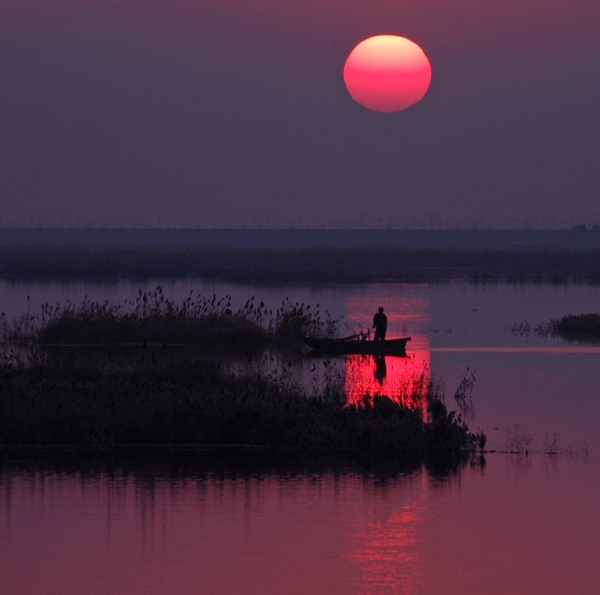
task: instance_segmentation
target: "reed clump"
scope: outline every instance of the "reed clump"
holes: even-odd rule
[[[33,349],[25,353],[8,351],[0,362],[0,445],[46,445],[107,446],[129,444],[182,444],[215,445],[234,444],[306,451],[342,451],[379,454],[387,456],[424,456],[439,452],[455,453],[478,449],[478,439],[453,412],[448,413],[439,395],[428,395],[429,412],[426,420],[420,409],[410,409],[382,396],[351,406],[347,405],[342,383],[331,382],[327,387],[309,391],[286,372],[267,372],[259,366],[248,365],[246,369],[231,370],[216,362],[194,353],[173,349],[139,348],[117,353],[111,350],[69,351]]]
[[[269,345],[283,345],[296,342],[304,335],[331,337],[337,334],[338,323],[327,311],[323,316],[317,308],[285,299],[275,311],[267,308],[263,302],[257,303],[252,296],[241,308],[233,309],[231,295],[218,299],[215,294],[211,298],[190,294],[182,303],[165,298],[162,287],[158,286],[153,292],[140,292],[135,299],[117,303],[92,301],[86,298],[79,304],[68,302],[54,305],[44,304],[40,315],[28,317],[24,314],[11,324],[3,319],[0,327],[4,340],[16,342],[31,339],[42,344],[89,344],[150,343],[163,344],[232,345],[262,347]]]
[[[551,319],[549,322],[538,325],[534,330],[537,335],[546,336],[558,336],[572,341],[591,342],[600,342],[600,314],[596,313],[589,313],[587,314],[570,314],[557,319]]]

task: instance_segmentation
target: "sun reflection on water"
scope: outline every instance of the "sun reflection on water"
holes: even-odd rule
[[[379,306],[383,307],[388,318],[388,328],[387,339],[391,339],[410,336],[411,340],[407,345],[407,354],[403,356],[379,355],[347,355],[344,360],[345,386],[348,404],[360,404],[365,397],[386,396],[399,403],[413,409],[422,408],[424,413],[426,408],[425,396],[429,386],[431,357],[429,341],[424,328],[429,321],[428,304],[425,299],[412,297],[387,297],[362,296],[350,298],[347,302],[347,312],[346,319],[354,329],[371,321]]]
[[[356,528],[356,532],[351,538],[354,548],[348,555],[356,569],[356,593],[401,593],[408,595],[419,592],[423,563],[420,546],[422,526],[425,516],[425,493],[421,492],[404,501],[401,506],[387,511],[384,503],[384,510],[371,506],[365,511],[366,516]]]

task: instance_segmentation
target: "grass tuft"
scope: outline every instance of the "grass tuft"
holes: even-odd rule
[[[548,323],[539,325],[535,329],[536,334],[543,336],[558,336],[572,341],[591,342],[600,342],[600,314],[594,313],[576,315],[570,314],[557,319],[551,319]]]

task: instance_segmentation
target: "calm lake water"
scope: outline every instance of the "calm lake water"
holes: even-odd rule
[[[416,593],[599,593],[600,589],[600,353],[599,347],[506,332],[507,327],[525,321],[535,324],[570,313],[597,312],[600,308],[600,288],[496,285],[478,286],[456,283],[429,285],[369,285],[358,287],[246,287],[188,281],[160,282],[168,298],[181,299],[191,292],[232,296],[240,306],[252,295],[274,308],[285,297],[319,307],[342,319],[349,331],[368,327],[378,306],[383,306],[390,318],[388,337],[411,335],[407,358],[386,358],[384,369],[371,358],[340,358],[332,362],[345,377],[348,391],[392,392],[425,368],[444,386],[448,408],[460,410],[472,430],[486,432],[491,453],[445,474],[432,467],[360,469],[338,462],[314,464],[303,462],[292,469],[273,463],[215,463],[210,456],[182,450],[171,454],[167,465],[156,453],[91,462],[86,457],[33,455],[10,451],[2,453],[0,480],[0,593]],[[141,284],[122,283],[112,285],[0,284],[0,310],[12,317],[28,309],[34,314],[44,302],[135,298]],[[476,376],[472,397],[459,404],[452,397],[468,367]],[[501,454],[514,442],[530,444],[531,455]],[[309,373],[315,361],[301,363]],[[158,281],[141,286],[153,290]]]

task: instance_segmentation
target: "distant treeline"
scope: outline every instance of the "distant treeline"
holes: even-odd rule
[[[352,283],[394,281],[401,282],[426,282],[456,279],[482,283],[488,282],[585,283],[600,283],[600,248],[581,249],[524,247],[504,250],[375,248],[291,248],[165,247],[77,247],[65,248],[43,246],[31,247],[4,246],[0,251],[0,279],[97,280],[171,278],[192,277],[250,283]]]
[[[49,228],[41,229],[30,228],[26,229],[0,228],[0,249],[7,247],[25,248],[34,246],[41,247],[69,249],[87,248],[96,249],[128,247],[149,249],[156,248],[198,249],[203,248],[239,248],[250,249],[265,248],[278,249],[347,248],[424,249],[500,250],[519,248],[595,249],[600,251],[600,227],[596,225],[589,229],[581,223],[569,230],[561,229],[394,229],[219,229],[118,229],[114,228],[70,229]]]

